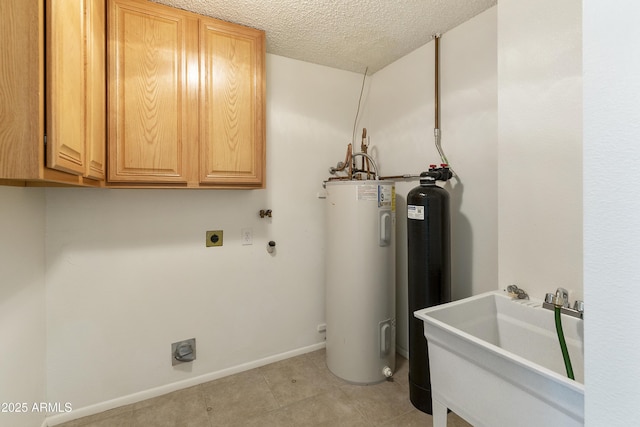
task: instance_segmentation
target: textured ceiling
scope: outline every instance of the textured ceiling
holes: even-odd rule
[[[157,2],[266,31],[267,52],[278,55],[340,69],[363,73],[368,66],[368,74],[372,74],[389,64],[430,41],[435,33],[442,34],[496,4],[496,0],[152,0]]]

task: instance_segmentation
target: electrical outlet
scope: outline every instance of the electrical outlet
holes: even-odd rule
[[[221,230],[215,230],[213,231],[207,231],[206,234],[206,247],[217,246],[222,246],[223,244],[223,231]]]
[[[251,245],[253,244],[253,240],[252,229],[250,228],[242,228],[241,233],[242,245]]]

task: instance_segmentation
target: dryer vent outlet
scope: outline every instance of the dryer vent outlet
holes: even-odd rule
[[[185,340],[177,342],[171,344],[171,354],[172,366],[174,366],[182,363],[191,362],[196,359],[196,342],[195,337],[191,339]]]

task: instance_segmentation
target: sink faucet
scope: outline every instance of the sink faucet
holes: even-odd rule
[[[568,297],[568,291],[560,286],[555,293],[547,293],[542,307],[552,310],[556,307],[561,307],[561,313],[569,315],[574,317],[583,318],[584,314],[584,302],[579,300],[575,301],[572,309]]]

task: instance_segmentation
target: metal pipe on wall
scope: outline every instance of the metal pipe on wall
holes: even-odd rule
[[[439,109],[439,102],[440,98],[439,93],[439,44],[440,34],[436,33],[434,36],[435,46],[435,76],[434,80],[435,88],[434,92],[435,96],[434,103],[435,104],[434,109],[435,114],[434,123],[435,131],[439,133],[440,124]]]
[[[450,167],[449,162],[441,146],[440,114],[440,93],[439,89],[440,83],[440,75],[439,70],[440,66],[439,55],[439,40],[441,35],[437,33],[434,35],[435,49],[435,75],[434,82],[435,80],[434,97],[434,109],[435,113],[434,122],[434,131],[435,145],[441,159],[441,163],[444,165],[448,165],[454,176],[456,175],[452,168]]]

